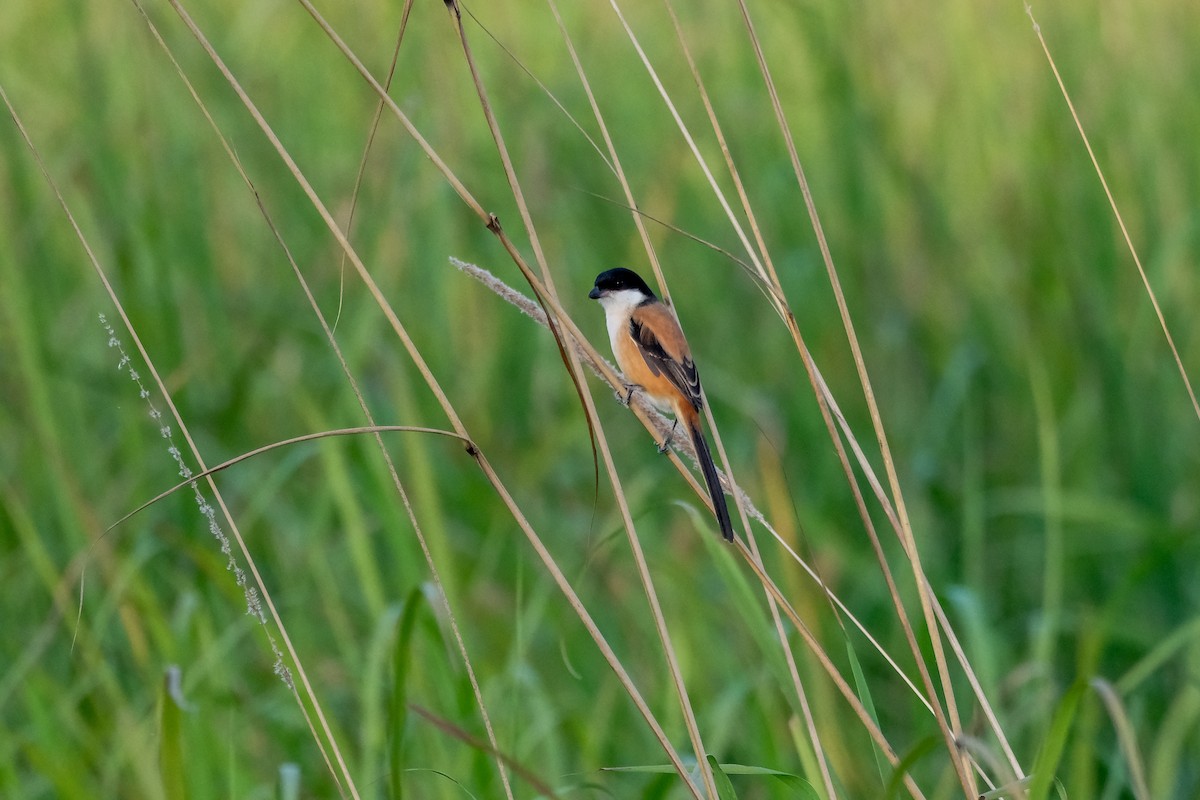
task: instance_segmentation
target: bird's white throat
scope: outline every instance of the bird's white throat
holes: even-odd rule
[[[635,308],[646,300],[646,295],[640,291],[633,289],[624,289],[602,295],[598,300],[606,313],[606,322],[611,344],[615,354],[618,347],[619,336],[628,335],[628,325],[630,316]]]

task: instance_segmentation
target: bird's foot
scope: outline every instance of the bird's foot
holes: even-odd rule
[[[671,442],[672,442],[678,421],[676,420],[673,424],[671,430],[663,441],[657,445],[658,452],[661,454],[666,454],[670,448]]]

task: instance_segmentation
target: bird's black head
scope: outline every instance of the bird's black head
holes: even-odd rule
[[[648,298],[656,298],[655,294],[638,274],[627,268],[619,267],[604,272],[597,276],[594,286],[588,295],[590,299],[599,299],[606,295],[626,290],[638,291]]]

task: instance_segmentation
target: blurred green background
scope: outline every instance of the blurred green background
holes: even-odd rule
[[[1051,711],[1072,681],[1100,676],[1118,685],[1156,798],[1200,796],[1199,421],[1022,3],[950,4],[756,2],[751,5],[862,343],[925,564],[1026,771],[1046,738]],[[164,669],[182,667],[188,797],[275,797],[279,764],[300,763],[304,797],[335,795],[310,733],[193,499],[180,492],[102,537],[109,524],[179,479],[158,432],[97,319],[118,315],[8,116],[0,136],[0,797],[162,797],[158,703]],[[283,437],[363,423],[357,404],[286,260],[219,142],[130,2],[0,3],[0,78],[210,465]],[[351,239],[484,452],[555,554],[680,748],[687,743],[606,480],[597,493],[586,425],[553,343],[543,331],[448,264],[450,255],[478,263],[523,289],[517,269],[386,113],[369,158]],[[676,778],[598,772],[602,767],[664,763],[663,755],[490,486],[453,441],[393,433],[386,438],[430,543],[505,750],[567,796],[681,797]],[[373,442],[365,437],[302,445],[243,463],[218,479],[326,710],[363,797],[393,796],[386,757],[394,630],[402,601],[430,577]],[[902,635],[794,347],[759,292],[732,262],[674,232],[650,226],[739,481],[911,674]],[[1034,7],[1191,374],[1197,374],[1200,228],[1200,5],[1166,0],[1146,9],[1113,2]],[[710,520],[634,421],[593,384],[710,751],[721,760],[805,774],[792,738],[794,702],[752,578],[716,540]],[[595,136],[596,126],[548,8],[508,1],[473,5],[466,26],[566,307],[605,352],[602,313],[585,299],[596,272],[647,263],[613,178],[581,132],[480,27],[481,23]],[[872,441],[862,393],[811,228],[736,8],[711,0],[677,7],[806,340],[864,447]],[[271,0],[186,5],[340,221],[345,219],[376,99],[299,5]],[[165,2],[146,8],[246,168],[327,316],[341,313],[336,335],[380,423],[448,427],[437,405],[326,229],[231,90]],[[736,252],[737,240],[608,4],[591,1],[562,8],[643,212]],[[530,254],[446,10],[435,0],[416,2],[391,94],[467,186]],[[885,732],[902,754],[937,732],[932,721],[861,639],[844,636],[800,572],[769,545],[767,559],[832,652],[857,652]],[[406,797],[501,796],[492,759],[422,720],[409,718],[404,737]],[[482,726],[443,620],[425,604],[417,612],[407,699],[482,738]],[[799,645],[795,648],[844,797],[879,797],[883,786],[868,739]],[[1089,695],[1072,729],[1059,775],[1070,797],[1131,797],[1111,720]],[[720,158],[663,6],[622,8],[716,171]],[[399,22],[399,3],[322,3],[322,12],[377,76],[386,72]],[[942,753],[917,761],[913,773],[930,797],[960,797]],[[786,785],[765,777],[734,778],[740,797],[795,797]]]

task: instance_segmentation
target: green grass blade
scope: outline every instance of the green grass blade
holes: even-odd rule
[[[718,793],[719,800],[736,800],[737,796],[731,781],[728,776],[722,769],[716,758],[708,754],[707,759],[712,770]]]
[[[1076,681],[1058,703],[1034,766],[1029,791],[1029,800],[1043,800],[1048,797],[1050,788],[1054,781],[1056,771],[1065,749],[1069,733],[1077,712],[1080,700],[1088,688],[1085,681]]]
[[[301,796],[301,770],[298,764],[288,762],[280,765],[279,770],[279,800],[298,800]]]
[[[846,647],[849,658],[857,694],[865,710],[877,727],[879,723],[878,716],[874,706],[868,682],[864,674],[851,642],[846,638]],[[872,751],[875,757],[875,761],[881,784],[887,784],[888,766],[878,746],[872,741]]]
[[[171,665],[165,672],[160,692],[160,713],[159,762],[163,786],[164,796],[169,800],[186,800],[187,794],[186,790],[182,735],[182,710],[177,699],[178,695],[179,667]]]
[[[412,637],[418,613],[423,603],[424,596],[419,587],[410,591],[404,602],[403,608],[397,623],[394,653],[393,688],[390,707],[388,756],[391,799],[398,800],[403,797],[404,752],[404,731],[407,718],[407,687],[410,668],[410,653]]]
[[[1150,794],[1145,775],[1145,767],[1138,748],[1135,730],[1122,701],[1112,684],[1105,680],[1097,678],[1090,682],[1091,688],[1097,692],[1109,714],[1130,772],[1130,780],[1134,795],[1137,800],[1149,800]]]

